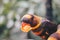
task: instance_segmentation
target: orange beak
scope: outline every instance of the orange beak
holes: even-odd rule
[[[21,30],[24,32],[28,32],[32,29],[30,25],[31,24],[29,24],[22,22]]]

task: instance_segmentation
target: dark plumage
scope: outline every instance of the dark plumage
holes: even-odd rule
[[[56,32],[57,28],[57,24],[55,24],[46,19],[45,19],[41,17],[39,17],[35,15],[28,14],[27,13],[28,17],[27,16],[23,16],[22,18],[22,22],[24,22],[28,24],[30,24],[31,29],[33,33],[43,38],[43,39],[47,39],[52,33]],[[39,24],[40,22],[40,26]],[[27,25],[27,27],[28,27],[28,26]],[[24,28],[24,27],[23,26],[23,28]]]

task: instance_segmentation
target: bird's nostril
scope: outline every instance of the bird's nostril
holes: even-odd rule
[[[27,23],[22,22],[22,26],[23,28],[26,24]]]

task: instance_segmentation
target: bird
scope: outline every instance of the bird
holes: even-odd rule
[[[50,21],[46,18],[43,18],[43,17],[32,14],[25,14],[21,19],[21,28],[20,28],[23,32],[27,32],[32,31],[33,33],[34,34],[41,37],[41,38],[46,40],[52,33],[56,32],[57,28],[57,24],[55,24],[55,23]]]

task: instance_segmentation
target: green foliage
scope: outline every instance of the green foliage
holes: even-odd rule
[[[11,3],[6,4],[4,5],[4,9],[3,14],[6,15],[7,15],[9,11],[11,8]]]

